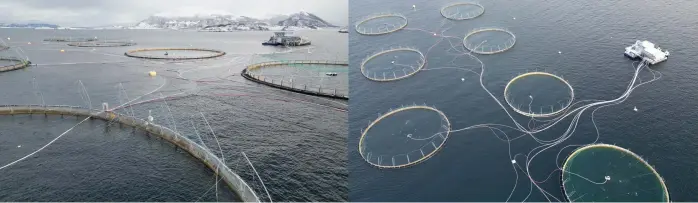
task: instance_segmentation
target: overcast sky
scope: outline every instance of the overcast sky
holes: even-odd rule
[[[191,15],[199,13],[204,14],[217,14],[226,13],[238,16],[263,17],[276,14],[287,14],[305,11],[316,15],[331,23],[339,25],[348,25],[348,0],[0,0],[0,22],[9,23],[23,23],[36,21],[55,24],[62,26],[98,26],[118,24],[134,24],[152,15]]]

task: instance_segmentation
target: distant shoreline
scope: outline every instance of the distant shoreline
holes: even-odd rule
[[[274,29],[268,30],[235,30],[223,31],[213,30],[191,29],[178,29],[156,28],[147,28],[141,29],[135,28],[37,28],[15,27],[0,27],[0,29],[21,29],[44,30],[91,30],[98,31],[121,30],[143,30],[172,31],[195,32],[280,32],[284,30]],[[338,27],[327,27],[329,28],[312,29],[308,28],[304,28],[292,30],[285,30],[289,32],[304,31],[336,31],[342,29]]]

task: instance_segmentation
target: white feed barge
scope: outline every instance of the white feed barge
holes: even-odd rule
[[[644,60],[653,65],[667,60],[670,51],[664,50],[652,43],[648,41],[643,41],[637,40],[634,44],[630,46],[625,48],[625,55],[630,58],[635,59],[640,59]]]

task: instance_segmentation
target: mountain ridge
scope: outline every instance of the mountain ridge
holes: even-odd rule
[[[58,25],[47,23],[32,22],[24,23],[0,23],[0,27],[21,28],[40,28],[44,29],[48,28],[59,29],[163,29],[211,31],[216,32],[258,30],[259,31],[273,30],[306,29],[337,28],[340,26],[334,25],[311,13],[301,11],[296,13],[267,15],[262,18],[258,18],[246,16],[238,16],[223,12],[183,14],[177,15],[170,13],[156,13],[134,24],[130,23],[117,25],[107,25],[87,27],[62,27]]]
[[[168,16],[168,17],[153,15],[139,22],[133,26],[130,26],[129,29],[173,29],[177,30],[184,29],[190,29],[208,31],[225,31],[248,30],[263,30],[280,29],[284,27],[293,27],[314,29],[332,27],[338,27],[331,24],[313,14],[301,11],[301,12],[285,15],[274,15],[267,18],[255,18],[247,16],[238,16],[227,14],[211,14],[180,16]]]
[[[54,24],[44,23],[0,23],[0,27],[20,28],[58,28],[59,26]]]

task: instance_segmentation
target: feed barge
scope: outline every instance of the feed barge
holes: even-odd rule
[[[634,44],[630,46],[625,48],[624,55],[632,59],[640,59],[646,61],[650,64],[653,65],[667,60],[670,53],[666,50],[663,50],[659,47],[652,43],[648,41],[643,41],[637,40]]]
[[[262,45],[275,46],[303,46],[310,45],[311,41],[302,37],[293,35],[293,33],[291,32],[275,32],[273,36],[271,36],[269,40],[265,42],[262,43]]]

